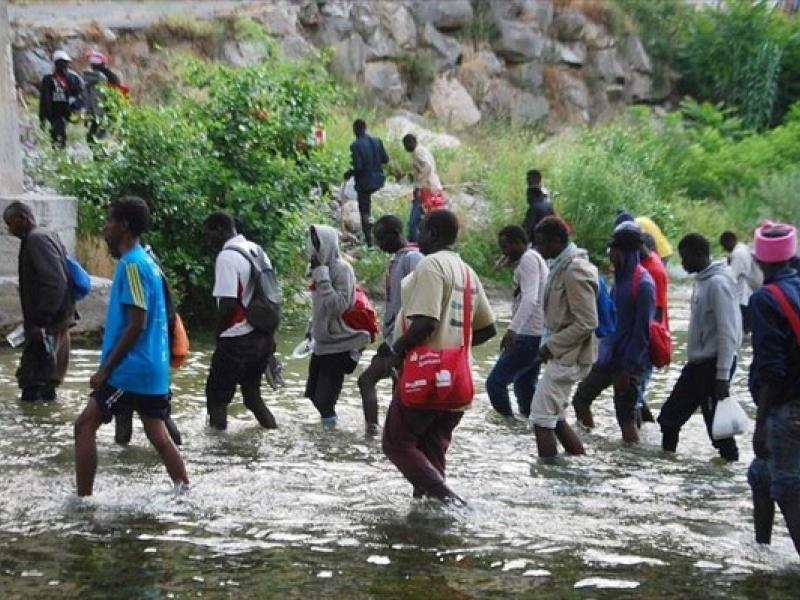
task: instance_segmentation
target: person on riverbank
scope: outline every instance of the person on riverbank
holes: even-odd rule
[[[789,265],[797,250],[796,228],[790,225],[764,224],[755,231],[755,256],[763,273],[766,286],[757,290],[750,299],[753,329],[753,357],[749,378],[750,390],[757,405],[756,424],[753,437],[754,459],[749,467],[748,480],[752,490],[756,542],[770,544],[776,503],[782,513],[796,550],[800,555],[800,274]]]
[[[595,427],[590,404],[607,388],[613,384],[616,418],[625,443],[637,443],[639,439],[635,416],[637,398],[642,375],[650,366],[650,325],[655,313],[655,286],[651,277],[640,264],[640,253],[643,242],[643,234],[638,227],[616,227],[609,248],[609,257],[614,268],[614,285],[612,293],[617,315],[617,326],[614,332],[600,341],[598,359],[587,376],[579,385],[573,398],[573,404],[579,423],[587,428]]]
[[[103,91],[105,87],[112,87],[121,88],[119,76],[110,69],[108,56],[95,49],[88,53],[88,60],[90,68],[83,73],[83,78],[85,85],[85,105],[88,129],[87,134],[87,143],[92,144],[98,139],[105,138],[106,132],[102,125],[105,115],[103,104]]]
[[[43,127],[49,122],[51,138],[54,146],[65,147],[67,134],[67,124],[71,116],[81,110],[83,106],[84,84],[80,76],[70,68],[72,61],[71,57],[63,50],[58,50],[53,54],[54,72],[44,76],[40,85],[39,112],[39,118]]]
[[[432,194],[441,193],[443,187],[437,174],[435,159],[430,151],[419,143],[414,135],[408,133],[402,140],[405,150],[413,155],[414,187],[410,217],[408,226],[409,230],[408,237],[409,241],[416,243],[418,238],[419,225],[424,213],[423,208],[423,194]]]
[[[728,266],[736,283],[739,305],[742,317],[742,328],[744,334],[749,334],[751,330],[751,321],[748,307],[750,298],[754,290],[758,288],[763,278],[748,246],[742,242],[739,242],[735,233],[731,231],[725,231],[720,235],[719,243],[728,255]]]
[[[673,248],[668,239],[659,226],[650,218],[646,216],[641,216],[635,217],[627,211],[619,210],[615,219],[614,224],[615,228],[625,222],[632,221],[638,224],[644,233],[651,235],[655,241],[656,251],[665,267],[668,263],[674,252]]]
[[[588,253],[570,241],[568,226],[559,217],[549,216],[538,223],[536,230],[537,248],[544,259],[551,261],[543,300],[544,306],[545,332],[538,353],[539,360],[544,364],[544,372],[536,388],[531,407],[530,416],[536,438],[538,455],[543,458],[556,457],[558,441],[568,454],[576,455],[585,453],[582,441],[566,421],[566,413],[574,386],[588,374],[597,357],[597,343],[594,332],[598,325],[597,301],[598,285],[598,270],[588,259]]]
[[[640,254],[640,263],[651,276],[655,286],[655,321],[661,323],[669,332],[668,301],[669,278],[668,273],[656,250],[656,242],[651,234],[643,233],[643,243]],[[637,402],[637,419],[638,423],[655,421],[646,401],[647,388],[652,377],[654,369],[652,364],[644,371],[639,387],[639,392]]]
[[[701,409],[709,437],[723,459],[730,462],[738,460],[738,449],[734,437],[715,441],[710,434],[717,402],[729,396],[730,381],[735,369],[737,352],[741,342],[741,319],[735,282],[723,262],[712,262],[709,241],[701,235],[693,233],[683,237],[678,247],[684,269],[695,277],[692,295],[687,345],[687,361],[669,397],[662,407],[658,419],[662,434],[662,447],[664,451],[676,453],[681,429],[698,407]]]
[[[397,320],[404,325],[400,331],[396,326],[393,344],[382,346],[383,353],[397,364],[401,364],[406,354],[421,346],[436,350],[462,347],[467,326],[472,332],[471,346],[485,343],[496,334],[493,314],[481,283],[476,274],[454,250],[459,228],[457,217],[451,211],[438,210],[430,213],[422,220],[420,231],[420,250],[425,257],[402,285],[401,311]],[[387,457],[413,486],[415,497],[432,497],[447,502],[464,503],[445,483],[445,456],[453,434],[472,398],[463,398],[463,403],[457,411],[411,407],[403,403],[400,393],[396,390],[387,413],[383,433],[382,446]],[[464,323],[466,279],[469,277],[472,310],[470,323]]]
[[[205,242],[216,253],[213,295],[217,303],[216,344],[206,385],[207,410],[211,427],[220,430],[226,430],[228,407],[235,394],[237,386],[241,389],[244,404],[253,414],[262,428],[277,429],[275,418],[262,399],[261,390],[262,378],[275,351],[274,335],[257,329],[247,320],[247,308],[253,300],[256,286],[250,257],[257,258],[263,257],[269,266],[269,259],[263,249],[237,232],[233,217],[223,211],[208,215],[204,223]]]
[[[56,398],[56,388],[63,382],[68,366],[70,346],[69,328],[75,324],[75,305],[70,288],[66,260],[66,250],[58,235],[54,232],[38,227],[32,210],[28,205],[15,200],[4,209],[3,218],[10,234],[21,240],[18,258],[19,295],[22,312],[25,341],[16,376],[21,393],[21,399],[26,402],[51,401]]]
[[[542,175],[540,171],[535,169],[530,169],[527,173],[526,177],[527,183],[526,197],[528,206],[522,227],[532,246],[536,246],[535,229],[539,222],[544,218],[556,214],[548,194],[544,189],[542,185]]]
[[[371,195],[383,187],[385,182],[385,176],[383,172],[383,165],[389,163],[389,158],[380,139],[367,134],[367,126],[364,120],[358,118],[353,124],[353,130],[356,140],[350,145],[352,167],[345,175],[345,180],[354,177],[363,234],[365,242],[368,247],[372,247]]]
[[[92,390],[89,401],[75,423],[75,463],[78,496],[88,496],[92,494],[97,465],[96,431],[102,424],[110,422],[114,415],[135,410],[140,416],[148,438],[159,454],[178,491],[189,484],[183,460],[163,421],[169,414],[170,390],[170,355],[167,312],[161,270],[140,244],[140,237],[148,228],[150,213],[147,205],[141,198],[129,196],[115,200],[110,206],[103,235],[112,256],[118,260],[111,289],[103,338],[100,366],[89,382]]]
[[[312,225],[308,232],[308,244],[312,285],[312,316],[310,333],[313,344],[305,393],[319,412],[323,426],[331,427],[336,425],[336,404],[342,389],[345,376],[354,372],[358,363],[361,353],[370,341],[370,335],[367,331],[354,329],[345,322],[344,315],[355,303],[356,279],[352,266],[339,256],[339,239],[337,231],[331,227],[323,225]]]
[[[376,244],[381,251],[392,254],[385,278],[385,308],[382,333],[385,344],[391,344],[393,337],[396,319],[401,307],[401,284],[405,277],[412,273],[423,257],[416,244],[408,243],[403,235],[403,225],[400,219],[394,215],[383,215],[375,224],[374,231]],[[391,377],[394,365],[384,352],[378,352],[373,357],[369,366],[358,378],[358,385],[361,394],[367,433],[374,434],[378,432],[378,403],[376,387],[380,380]]]
[[[544,326],[544,315],[543,304],[548,268],[540,253],[530,246],[524,230],[520,226],[511,225],[503,228],[498,235],[498,244],[503,255],[509,263],[515,265],[513,280],[514,285],[511,322],[500,344],[501,353],[486,381],[486,389],[493,408],[504,416],[513,417],[513,411],[509,400],[508,385],[513,383],[519,413],[528,419],[539,375],[540,363],[537,357]]]

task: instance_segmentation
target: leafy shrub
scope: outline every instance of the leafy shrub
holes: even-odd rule
[[[300,248],[306,224],[320,217],[317,200],[319,187],[338,180],[344,168],[344,156],[329,148],[315,148],[312,128],[316,120],[324,121],[335,91],[323,69],[303,63],[287,63],[238,69],[187,60],[178,66],[188,91],[181,101],[171,106],[136,106],[120,102],[115,111],[114,138],[89,161],[63,158],[58,175],[60,190],[79,197],[80,230],[97,232],[110,199],[125,193],[139,194],[149,202],[154,224],[147,238],[156,250],[184,301],[184,310],[196,315],[211,305],[209,298],[213,259],[200,240],[203,218],[214,210],[227,210],[236,216],[243,233],[266,248],[283,280],[299,286],[306,262]]]

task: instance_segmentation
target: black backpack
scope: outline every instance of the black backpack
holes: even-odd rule
[[[272,335],[278,329],[281,320],[283,297],[281,289],[267,256],[260,247],[255,247],[246,249],[238,246],[229,246],[225,249],[233,250],[247,259],[251,266],[251,277],[254,284],[254,291],[252,299],[245,308],[247,321],[255,330]]]

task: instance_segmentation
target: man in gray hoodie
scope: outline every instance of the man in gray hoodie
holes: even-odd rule
[[[366,331],[353,329],[344,322],[343,314],[354,305],[356,281],[352,266],[339,257],[338,232],[330,226],[313,225],[309,228],[308,245],[312,283],[312,320],[310,333],[313,344],[313,352],[310,362],[305,394],[319,411],[323,425],[334,426],[336,422],[335,406],[342,389],[344,377],[355,370],[362,350],[370,342],[370,334]]]
[[[680,429],[700,406],[710,439],[714,413],[717,402],[729,396],[729,383],[735,368],[737,353],[742,337],[742,328],[736,284],[724,262],[711,262],[709,241],[699,234],[689,234],[680,241],[679,250],[683,267],[688,273],[696,275],[692,296],[687,348],[687,362],[670,396],[662,408],[658,418],[663,437],[662,448],[669,452],[676,452]],[[734,437],[721,440],[711,440],[723,459],[732,462],[738,460],[738,450]]]

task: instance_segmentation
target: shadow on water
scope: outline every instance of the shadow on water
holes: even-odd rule
[[[540,463],[527,424],[493,415],[482,392],[464,418],[449,454],[450,483],[471,502],[467,509],[454,509],[410,499],[410,487],[382,456],[379,438],[365,437],[355,378],[349,378],[340,402],[338,429],[322,430],[311,404],[302,397],[306,363],[286,360],[286,388],[277,393],[264,389],[281,429],[269,432],[260,429],[238,400],[232,405],[229,432],[220,435],[206,428],[203,388],[211,348],[201,347],[175,378],[174,416],[182,431],[193,488],[188,495],[175,497],[157,458],[137,425],[129,448],[115,446],[111,426],[99,432],[100,464],[94,499],[80,504],[73,499],[72,423],[86,401],[86,383],[98,360],[97,350],[75,349],[68,381],[58,402],[44,407],[19,404],[13,378],[17,354],[8,350],[0,352],[0,432],[0,463],[0,598],[101,597],[427,598],[453,600],[479,598],[796,598],[800,579],[798,560],[780,521],[771,550],[753,544],[746,467],[752,455],[747,439],[741,440],[742,462],[732,466],[716,463],[699,414],[685,426],[677,457],[662,455],[657,427],[646,424],[639,448],[622,446],[607,395],[596,402],[597,430],[584,435],[588,455]],[[657,412],[678,375],[678,365],[656,373],[648,401]],[[685,289],[675,291],[672,318],[679,349],[684,348],[687,310]],[[496,342],[476,353],[476,369],[481,378],[488,374],[497,352]],[[742,369],[734,380],[733,391],[753,414]],[[380,387],[382,411],[388,402],[389,386]],[[285,357],[296,340],[287,339],[280,345]],[[749,364],[749,351],[744,349],[742,364]]]

